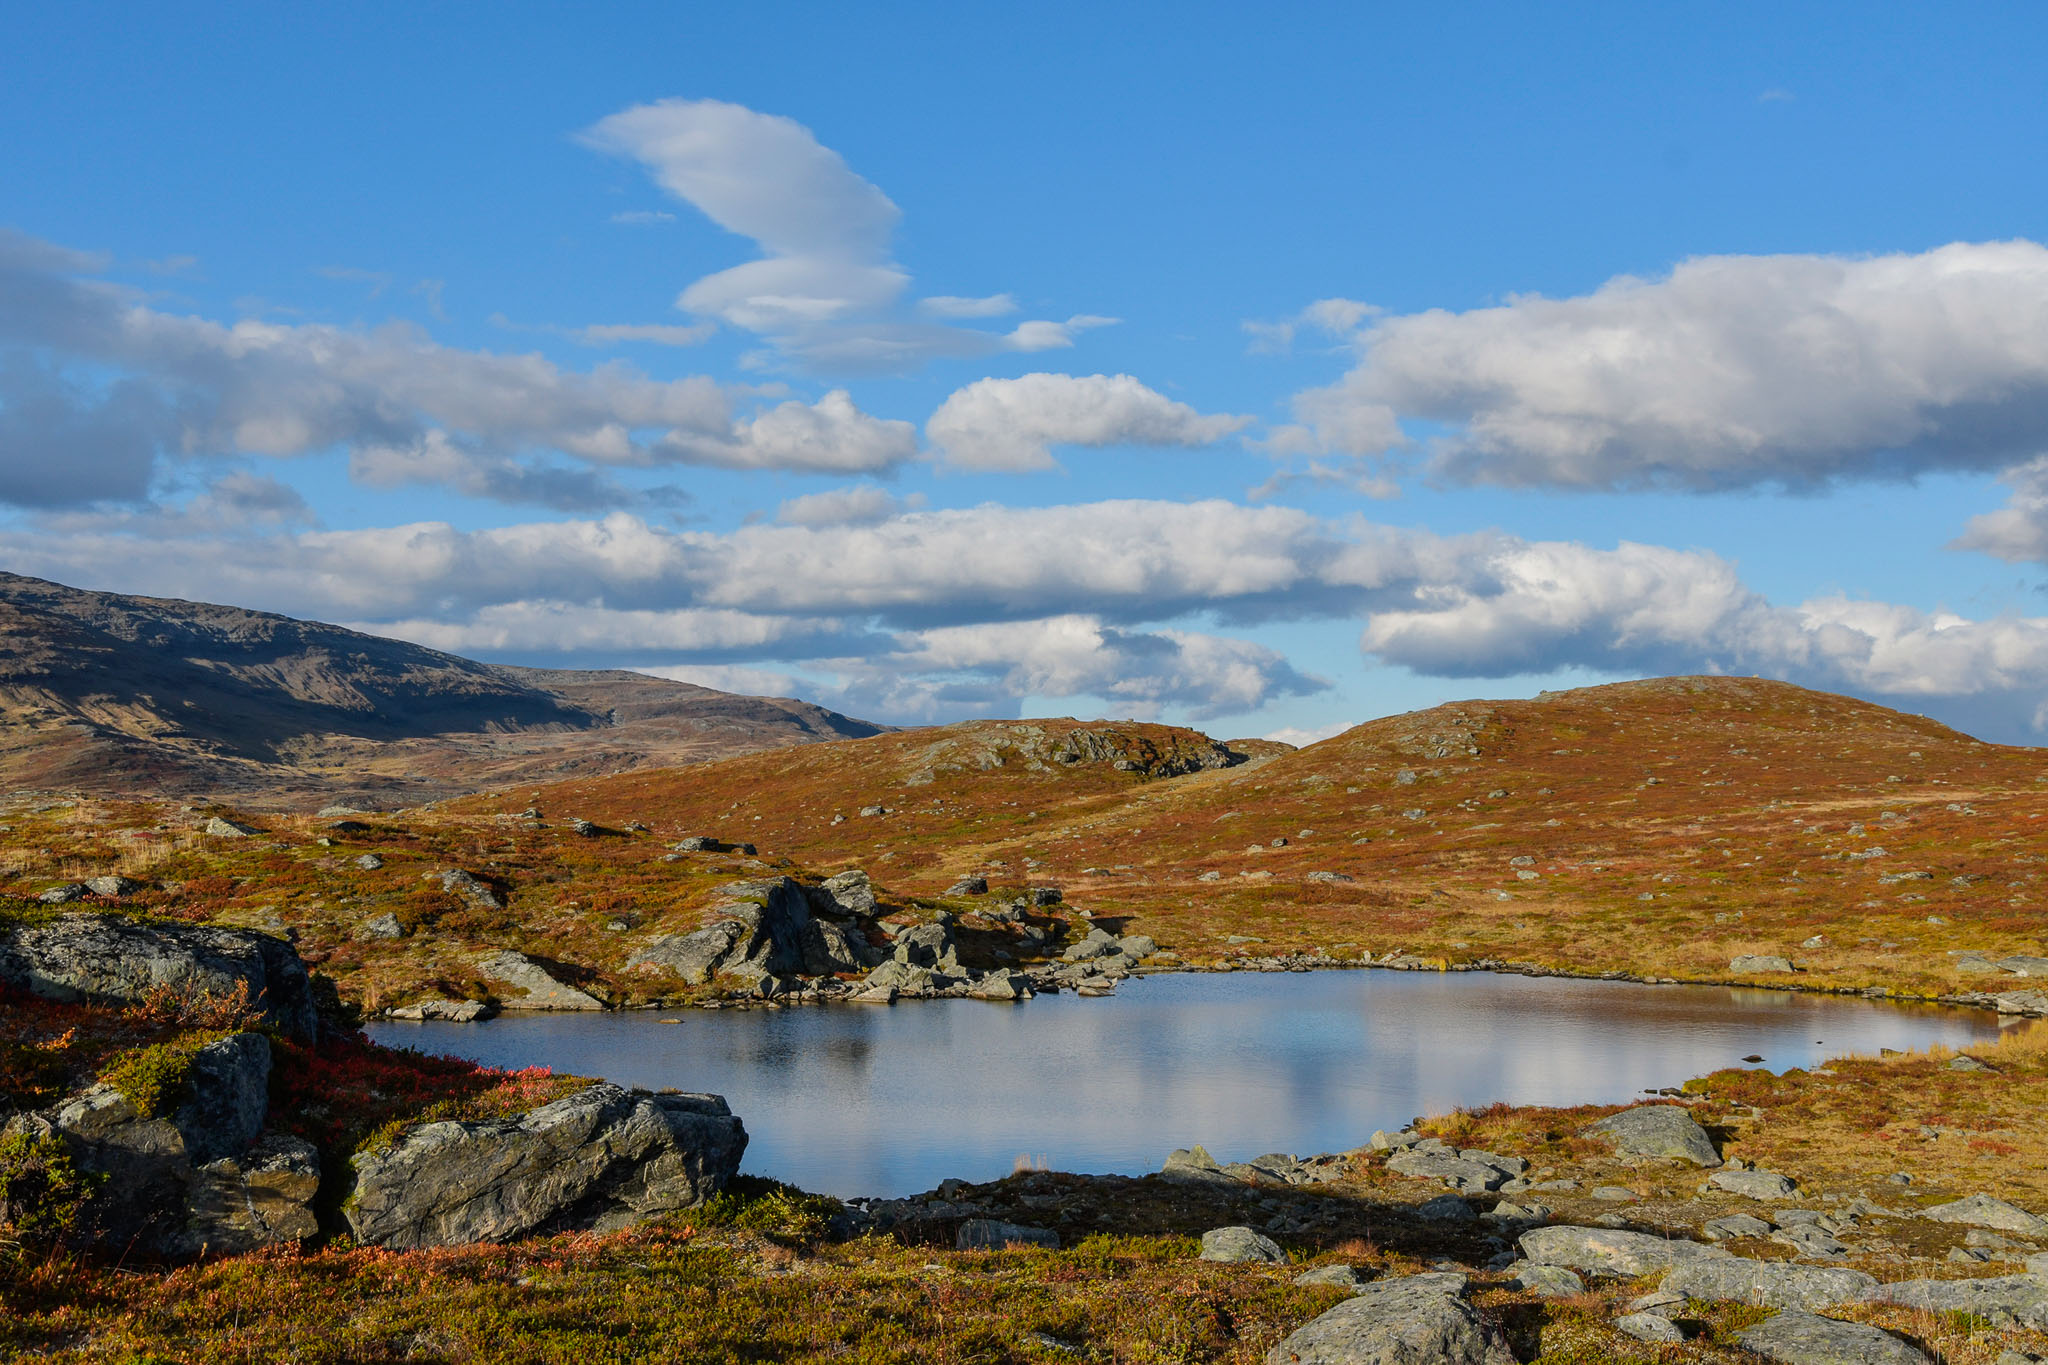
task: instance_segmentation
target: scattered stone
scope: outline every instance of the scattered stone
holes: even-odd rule
[[[956,1238],[956,1250],[997,1250],[1021,1247],[1040,1247],[1058,1250],[1061,1244],[1059,1234],[1053,1230],[1019,1225],[991,1219],[970,1219],[960,1225]]]
[[[460,898],[471,905],[481,909],[503,910],[506,903],[496,890],[486,882],[465,870],[458,868],[449,868],[431,876],[437,876],[443,890]]]
[[[455,1022],[473,1022],[488,1016],[492,1012],[484,1002],[472,1000],[451,1000],[434,998],[423,1000],[388,1010],[388,1016],[395,1019]]]
[[[718,1095],[652,1094],[601,1083],[511,1119],[472,1122],[440,1121],[412,1127],[387,1147],[355,1155],[355,1194],[344,1210],[357,1242],[402,1249],[506,1240],[535,1231],[562,1229],[616,1230],[661,1213],[697,1205],[723,1188],[737,1169],[747,1141],[743,1126]]]
[[[1781,1174],[1759,1170],[1722,1170],[1709,1175],[1708,1184],[1716,1188],[1748,1198],[1761,1201],[1789,1198],[1796,1190],[1795,1182]]]
[[[880,805],[871,805],[859,808],[857,814],[862,817],[873,818],[887,816],[891,809]]]
[[[1060,888],[1052,886],[1034,886],[1029,889],[1027,894],[1031,904],[1035,907],[1043,907],[1063,903],[1063,893]]]
[[[1790,1365],[1929,1365],[1929,1356],[1879,1328],[1859,1323],[1844,1322],[1798,1311],[1786,1311],[1737,1335],[1737,1343],[1767,1359]]]
[[[1857,1270],[1727,1257],[1695,1260],[1675,1266],[1661,1283],[1663,1289],[1682,1296],[1712,1301],[1740,1301],[1781,1309],[1814,1310],[1868,1299],[1879,1286],[1874,1277]]]
[[[1226,1182],[1231,1179],[1202,1145],[1197,1145],[1189,1149],[1177,1149],[1170,1153],[1162,1167],[1160,1174],[1164,1179],[1177,1181]]]
[[[59,905],[71,903],[83,899],[87,893],[85,886],[80,883],[71,883],[45,890],[37,898],[42,905]]]
[[[869,875],[862,869],[852,869],[825,879],[808,897],[812,912],[839,918],[856,916],[871,917],[877,913],[877,901]]]
[[[1565,1267],[1535,1263],[1527,1260],[1518,1260],[1506,1267],[1509,1286],[1530,1291],[1543,1298],[1573,1297],[1586,1292],[1586,1286],[1579,1275]]]
[[[1641,1341],[1656,1343],[1681,1343],[1686,1339],[1683,1331],[1667,1317],[1655,1313],[1641,1312],[1628,1314],[1616,1319],[1614,1325],[1623,1334]]]
[[[1636,1202],[1640,1197],[1636,1191],[1627,1187],[1608,1185],[1595,1187],[1590,1193],[1590,1198],[1608,1202]]]
[[[1771,1230],[1770,1225],[1762,1220],[1746,1214],[1737,1214],[1712,1219],[1702,1225],[1701,1233],[1711,1242],[1736,1238],[1767,1237]]]
[[[957,881],[947,888],[945,895],[983,895],[988,892],[989,886],[986,878],[981,876],[968,876]]]
[[[1478,1221],[1478,1216],[1469,1204],[1456,1194],[1448,1193],[1435,1197],[1415,1207],[1414,1215],[1424,1220],[1449,1223],[1473,1223]]]
[[[384,865],[384,859],[378,853],[370,852],[358,856],[354,861],[354,865],[360,870],[373,871],[381,869]]]
[[[120,875],[102,875],[85,880],[85,889],[96,895],[109,898],[123,898],[143,889],[142,883]]]
[[[1285,1264],[1286,1253],[1274,1241],[1249,1227],[1240,1225],[1213,1229],[1202,1234],[1200,1260],[1220,1262]]]
[[[1377,1130],[1370,1136],[1369,1145],[1376,1151],[1398,1150],[1412,1147],[1423,1141],[1422,1135],[1412,1130],[1403,1130],[1397,1133],[1389,1133],[1384,1130]]]
[[[1535,1263],[1564,1266],[1586,1273],[1632,1278],[1699,1258],[1728,1257],[1726,1250],[1689,1241],[1618,1229],[1554,1226],[1525,1231],[1518,1240],[1523,1256]]]
[[[895,986],[885,984],[868,986],[847,997],[851,1003],[892,1005],[898,999],[898,992]]]
[[[1388,1158],[1387,1169],[1410,1178],[1441,1180],[1460,1192],[1477,1193],[1493,1191],[1527,1169],[1527,1162],[1520,1158],[1505,1158],[1475,1149],[1460,1152],[1440,1144],[1431,1147],[1426,1141]]]
[[[385,912],[361,923],[354,932],[353,936],[357,941],[380,940],[396,940],[406,936],[405,928],[393,912]]]
[[[1961,1072],[1992,1072],[1993,1068],[1976,1058],[1964,1053],[1951,1059],[1947,1065],[1947,1070]]]
[[[1923,1210],[1921,1216],[1938,1221],[2001,1230],[2034,1237],[2048,1236],[2048,1221],[2003,1200],[1980,1193]]]
[[[1644,1105],[1620,1112],[1586,1127],[1582,1135],[1609,1140],[1616,1156],[1678,1160],[1704,1167],[1717,1167],[1722,1163],[1707,1134],[1685,1109],[1672,1105]]]
[[[1432,1273],[1376,1281],[1284,1338],[1266,1357],[1267,1365],[1485,1365],[1513,1365],[1515,1358],[1501,1330],[1463,1301],[1464,1275],[1453,1273]]]
[[[1372,1281],[1376,1272],[1346,1264],[1317,1267],[1294,1278],[1293,1283],[1298,1286],[1331,1286],[1353,1291],[1359,1290]]]
[[[225,838],[237,838],[251,836],[257,832],[254,827],[219,816],[211,817],[203,828],[203,832],[211,836]]]
[[[991,971],[973,984],[970,993],[977,998],[989,1000],[1021,1001],[1031,999],[1034,994],[1029,977],[1018,971]]]
[[[1790,973],[1797,970],[1793,962],[1786,957],[1775,955],[1740,955],[1729,961],[1729,971],[1739,973]]]

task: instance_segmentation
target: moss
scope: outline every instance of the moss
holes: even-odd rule
[[[208,1031],[124,1052],[102,1071],[99,1079],[122,1095],[143,1119],[153,1119],[169,1113],[184,1100],[193,1057],[199,1050],[226,1035],[221,1031]]]

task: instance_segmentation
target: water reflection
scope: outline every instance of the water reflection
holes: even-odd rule
[[[745,1168],[833,1194],[904,1194],[948,1178],[994,1179],[1027,1154],[1064,1170],[1135,1173],[1155,1169],[1170,1149],[1200,1141],[1225,1161],[1272,1151],[1342,1150],[1420,1114],[1501,1100],[1519,1103],[1615,1102],[1760,1053],[1772,1069],[1811,1065],[1829,1056],[1994,1037],[1996,1021],[1978,1013],[1753,989],[1671,988],[1474,974],[1326,972],[1171,976],[1128,982],[1116,998],[1045,997],[1020,1005],[957,1001],[789,1010],[510,1016],[479,1025],[379,1023],[369,1031],[381,1041],[513,1067],[541,1064],[634,1085],[724,1093],[753,1135]]]

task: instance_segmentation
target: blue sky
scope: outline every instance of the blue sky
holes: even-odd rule
[[[638,666],[737,690],[792,692],[891,722],[999,714],[1152,715],[1229,733],[1311,733],[1437,700],[1668,671],[1756,672],[1875,698],[2011,741],[2048,734],[2048,188],[2039,174],[2046,22],[2030,7],[1640,6],[1387,12],[1301,5],[1254,21],[1223,7],[468,6],[79,6],[10,8],[0,92],[0,565],[89,587],[224,600],[363,626],[510,663]]]

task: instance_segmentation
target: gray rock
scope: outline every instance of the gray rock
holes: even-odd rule
[[[1027,1000],[1034,996],[1029,977],[1018,971],[992,971],[973,984],[970,993],[977,998],[992,1000]]]
[[[1762,1220],[1746,1214],[1736,1214],[1713,1219],[1702,1224],[1702,1235],[1712,1242],[1734,1238],[1767,1237],[1771,1231],[1770,1225]]]
[[[873,917],[877,909],[877,901],[869,876],[864,870],[852,869],[826,879],[807,896],[815,913],[842,918],[852,916]]]
[[[1997,994],[1993,999],[1993,1006],[1999,1014],[2037,1017],[2048,1016],[2048,992],[2033,990]]]
[[[1404,1130],[1394,1133],[1390,1133],[1384,1130],[1376,1130],[1371,1136],[1369,1143],[1372,1149],[1377,1151],[1400,1150],[1414,1146],[1423,1141],[1422,1135],[1411,1130]]]
[[[319,1230],[313,1203],[318,1192],[320,1168],[317,1150],[306,1140],[286,1135],[269,1135],[238,1155],[222,1157],[199,1168],[187,1198],[186,1244],[197,1243],[197,1253],[236,1254],[313,1237]]]
[[[2027,1256],[2023,1261],[2027,1273],[2044,1282],[2048,1282],[2048,1251]]]
[[[1881,1329],[1866,1324],[1843,1322],[1794,1310],[1781,1313],[1763,1323],[1739,1333],[1736,1339],[1741,1346],[1782,1365],[1929,1365],[1929,1356]]]
[[[1525,1231],[1517,1241],[1525,1258],[1535,1263],[1564,1266],[1586,1273],[1630,1278],[1702,1258],[1726,1258],[1726,1250],[1693,1242],[1618,1229],[1552,1226]]]
[[[1628,1187],[1612,1185],[1597,1186],[1589,1192],[1591,1198],[1606,1202],[1636,1202],[1640,1197],[1634,1189]]]
[[[2037,1328],[2048,1327],[2048,1284],[2030,1273],[1978,1279],[1921,1279],[1885,1284],[1874,1293],[1873,1298],[1935,1313],[1968,1312],[2005,1326],[2015,1322]]]
[[[1051,886],[1035,886],[1028,889],[1027,895],[1033,907],[1044,907],[1063,903],[1063,893],[1060,888]]]
[[[484,1002],[472,1000],[453,1000],[432,998],[393,1008],[386,1012],[389,1018],[408,1020],[427,1020],[453,1022],[474,1022],[492,1013]]]
[[[207,835],[224,838],[237,838],[250,836],[257,832],[254,827],[219,816],[211,817],[203,829]]]
[[[1266,1365],[1513,1365],[1515,1358],[1501,1330],[1463,1301],[1464,1275],[1433,1273],[1376,1281],[1284,1338],[1266,1357]]]
[[[1287,1258],[1285,1252],[1272,1240],[1249,1227],[1240,1225],[1213,1229],[1202,1234],[1200,1260],[1220,1262],[1284,1264]]]
[[[1469,1203],[1455,1194],[1447,1193],[1431,1199],[1415,1207],[1413,1211],[1417,1217],[1431,1221],[1450,1223],[1474,1223],[1478,1221],[1478,1216]]]
[[[463,869],[449,867],[438,874],[439,884],[443,890],[478,908],[501,910],[505,908],[505,902],[496,890],[483,880]]]
[[[1582,1135],[1609,1140],[1617,1156],[1678,1160],[1705,1167],[1718,1167],[1722,1161],[1705,1132],[1684,1108],[1672,1105],[1643,1105],[1620,1112],[1586,1127]]]
[[[36,898],[40,903],[46,905],[59,905],[72,903],[83,899],[87,893],[85,886],[81,883],[70,883],[46,889]]]
[[[945,894],[950,895],[982,895],[987,894],[989,887],[986,877],[976,875],[962,878],[948,887]]]
[[[1375,1277],[1374,1271],[1345,1264],[1339,1264],[1320,1267],[1306,1271],[1294,1278],[1293,1283],[1298,1286],[1326,1286],[1355,1291],[1370,1283]]]
[[[956,1237],[956,1250],[996,1250],[1015,1247],[1042,1247],[1057,1250],[1061,1244],[1059,1235],[1053,1230],[1018,1225],[991,1219],[971,1219],[961,1224]]]
[[[883,963],[868,974],[863,984],[867,990],[892,989],[906,994],[932,990],[939,979],[929,968],[913,966],[900,961],[892,960]]]
[[[384,865],[384,859],[378,854],[372,852],[359,855],[354,861],[354,866],[360,870],[373,871],[381,869]]]
[[[1118,948],[1126,955],[1135,959],[1142,959],[1158,952],[1158,945],[1154,939],[1146,935],[1129,935],[1118,939]]]
[[[1973,1056],[1962,1054],[1951,1059],[1946,1065],[1947,1070],[1960,1072],[1992,1072],[1996,1070]]]
[[[1685,1334],[1667,1317],[1652,1312],[1637,1312],[1616,1318],[1614,1325],[1623,1334],[1640,1341],[1656,1343],[1683,1343]]]
[[[400,939],[405,937],[405,929],[394,913],[386,912],[360,923],[352,936],[359,941]]]
[[[87,879],[84,884],[86,889],[96,895],[109,898],[121,898],[129,896],[143,889],[142,883],[123,876],[109,874]]]
[[[603,1009],[602,1003],[593,997],[560,981],[523,954],[509,949],[483,955],[475,963],[476,970],[489,981],[510,987],[520,993],[500,1000],[501,1007],[508,1010],[577,1011]]]
[[[1921,1216],[1938,1221],[2007,1231],[2034,1237],[2048,1236],[2048,1221],[2003,1200],[1980,1193],[1923,1210]]]
[[[1781,1228],[1772,1234],[1770,1240],[1794,1248],[1800,1255],[1823,1258],[1839,1257],[1848,1254],[1849,1247],[1824,1227],[1814,1224],[1794,1224]]]
[[[1676,1266],[1665,1276],[1662,1288],[1687,1297],[1713,1301],[1738,1301],[1776,1308],[1813,1311],[1839,1304],[1858,1302],[1870,1298],[1879,1285],[1875,1278],[1860,1271],[1787,1262],[1765,1262],[1729,1257],[1693,1260]]]
[[[514,1118],[494,1121],[429,1123],[407,1130],[391,1147],[355,1155],[355,1191],[344,1211],[357,1241],[400,1249],[506,1240],[530,1233],[574,1228],[617,1229],[657,1214],[695,1205],[722,1189],[737,1169],[747,1141],[743,1125],[716,1095],[651,1094],[602,1083]]]
[[[1795,1182],[1780,1174],[1761,1170],[1720,1170],[1709,1176],[1708,1183],[1715,1188],[1760,1201],[1789,1198],[1796,1189]]]
[[[2020,954],[2001,959],[1994,964],[1998,968],[2012,974],[2028,977],[2048,977],[2048,957]]]
[[[1519,1260],[1506,1267],[1507,1282],[1510,1287],[1531,1291],[1543,1298],[1573,1297],[1586,1292],[1586,1286],[1579,1275],[1566,1267],[1540,1264],[1526,1260]]]
[[[952,975],[963,975],[957,956],[957,949],[952,926],[949,922],[932,922],[913,926],[900,932],[895,938],[893,955],[896,961],[912,966],[928,968]]]
[[[1419,1146],[1398,1153],[1387,1160],[1387,1169],[1410,1178],[1441,1180],[1460,1192],[1477,1193],[1495,1190],[1526,1168],[1526,1163],[1517,1158],[1502,1158],[1480,1151],[1457,1152],[1446,1148],[1429,1149]]]
[[[44,923],[0,927],[0,981],[47,998],[67,1002],[136,1003],[154,988],[167,987],[181,994],[226,996],[242,989],[268,1022],[299,1041],[313,1041],[319,1027],[310,981],[296,950],[287,941],[251,931],[185,924],[145,924],[124,916],[72,913]]]
[[[829,920],[813,919],[803,926],[800,938],[804,971],[810,975],[821,976],[865,971],[868,966],[865,941],[850,930]]]
[[[673,972],[688,984],[701,985],[710,980],[717,966],[731,950],[742,928],[737,921],[724,921],[686,935],[667,934],[656,937],[627,958],[626,968],[654,968]]]
[[[1775,955],[1740,955],[1729,961],[1729,971],[1739,973],[1790,973],[1796,970],[1794,963],[1786,957]]]
[[[1203,1146],[1198,1145],[1189,1149],[1176,1149],[1167,1157],[1160,1173],[1166,1180],[1226,1183],[1231,1179],[1221,1168]]]

